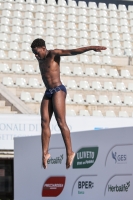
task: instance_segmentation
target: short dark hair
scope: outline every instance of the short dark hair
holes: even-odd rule
[[[44,47],[42,46],[46,47],[45,42],[43,39],[39,38],[38,38],[34,40],[31,45],[31,48],[42,47]]]

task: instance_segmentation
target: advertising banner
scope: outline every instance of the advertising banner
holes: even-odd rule
[[[14,137],[30,136],[41,135],[41,117],[38,115],[29,115],[19,114],[15,115],[9,114],[2,114],[4,115],[0,115],[0,149],[14,149]],[[133,118],[109,118],[89,117],[79,116],[73,117],[67,116],[66,119],[69,128],[71,132],[81,131],[92,130],[97,130],[109,128],[128,127],[129,127],[133,126]],[[60,133],[60,130],[54,117],[53,116],[50,124],[51,134]]]
[[[41,138],[39,136],[15,138],[14,161],[14,200],[30,200],[28,199],[37,200],[54,200],[55,198],[58,200],[85,200],[89,199],[96,200],[113,200],[111,199],[120,200],[132,200],[133,196],[132,194],[133,188],[133,158],[132,154],[133,150],[133,127],[125,128],[107,129],[96,131],[88,131],[76,132],[71,134],[72,138],[73,151],[75,152],[75,156],[72,165],[69,169],[66,169],[66,152],[63,140],[60,134],[55,134],[51,137],[49,149],[50,157],[47,163],[48,165],[46,170],[42,166]]]

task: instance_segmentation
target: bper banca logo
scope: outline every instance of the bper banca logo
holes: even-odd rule
[[[90,189],[92,189],[94,187],[94,183],[90,181],[79,181],[78,184],[78,194],[85,194],[85,190]]]
[[[61,164],[64,156],[62,155],[64,154],[60,155],[59,157],[53,158],[51,156],[50,160],[49,158],[47,162],[49,164]]]
[[[92,166],[95,162],[97,158],[98,152],[98,147],[84,147],[86,148],[81,148],[76,154],[74,159],[73,166],[74,169],[81,168],[88,168]]]
[[[121,186],[115,185],[116,186],[108,185],[108,192],[128,192],[128,190],[130,186],[130,181],[125,184],[119,185]]]
[[[125,155],[118,155],[117,152],[113,152],[112,150],[112,158],[114,159],[116,164],[119,163],[117,164],[126,163],[127,159],[127,156]]]

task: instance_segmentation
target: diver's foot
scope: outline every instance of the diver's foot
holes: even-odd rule
[[[66,169],[70,168],[71,165],[73,161],[75,154],[73,151],[72,154],[67,156],[66,167]]]
[[[48,152],[46,155],[43,155],[43,159],[42,164],[45,170],[47,167],[47,161],[50,157],[51,156]]]

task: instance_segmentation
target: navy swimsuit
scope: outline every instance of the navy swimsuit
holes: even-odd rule
[[[46,90],[43,98],[50,99],[52,99],[52,97],[54,94],[55,93],[61,90],[61,91],[65,91],[63,92],[67,93],[66,88],[65,86],[61,84],[61,85],[51,89],[48,89]]]

